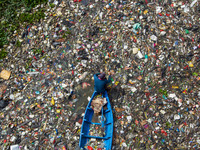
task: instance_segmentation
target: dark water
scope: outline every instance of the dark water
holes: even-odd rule
[[[87,88],[83,89],[82,87],[74,93],[78,96],[77,97],[78,100],[75,104],[75,112],[79,114],[81,114],[85,112],[85,109],[89,101],[88,102],[88,97],[91,97],[94,91],[94,82],[92,81],[88,81],[90,82],[86,82],[88,83],[92,86],[87,86]]]

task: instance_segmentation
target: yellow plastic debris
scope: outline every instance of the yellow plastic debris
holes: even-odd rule
[[[194,67],[194,66],[190,60],[189,65],[189,67]]]
[[[52,96],[51,103],[53,105],[55,105],[55,101],[53,97]]]
[[[148,12],[148,10],[146,10],[142,13],[147,14]]]
[[[172,88],[176,89],[180,88],[177,86],[172,86]]]
[[[59,113],[60,113],[60,109],[57,109],[56,112]]]
[[[116,80],[115,85],[118,85],[119,83],[119,81],[117,81]]]

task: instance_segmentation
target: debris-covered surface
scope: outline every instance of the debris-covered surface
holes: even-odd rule
[[[75,149],[78,145],[83,113],[93,91],[93,74],[99,72],[111,72],[113,85],[109,93],[114,117],[114,128],[113,149],[199,149],[200,139],[199,121],[200,77],[200,28],[200,8],[199,1],[166,1],[160,2],[121,0],[76,0],[50,1],[46,7],[45,18],[36,23],[28,25],[24,28],[20,26],[20,34],[14,34],[9,44],[5,48],[8,53],[7,57],[0,60],[0,71],[7,70],[11,73],[8,79],[0,78],[1,109],[0,116],[0,145],[1,149],[26,149]],[[21,47],[14,46],[15,41],[21,41]],[[55,7],[50,7],[50,3],[54,3]]]

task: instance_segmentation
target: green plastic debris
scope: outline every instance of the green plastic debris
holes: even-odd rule
[[[188,34],[189,34],[189,32],[186,28],[185,33]]]
[[[198,73],[194,72],[193,74],[194,76],[198,76]]]
[[[140,23],[137,23],[133,25],[133,29],[138,30],[136,29],[141,29]]]
[[[135,30],[141,29],[141,27],[140,23],[137,23],[133,25],[133,31],[136,35],[137,31]]]

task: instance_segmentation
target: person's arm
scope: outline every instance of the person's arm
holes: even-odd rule
[[[109,74],[109,77],[107,81],[107,83],[110,83],[111,81],[111,76]]]
[[[96,73],[96,74],[93,75],[96,76],[100,75],[100,73]]]
[[[97,79],[99,77],[97,76],[101,74],[99,73],[95,74],[94,75],[94,79]]]

